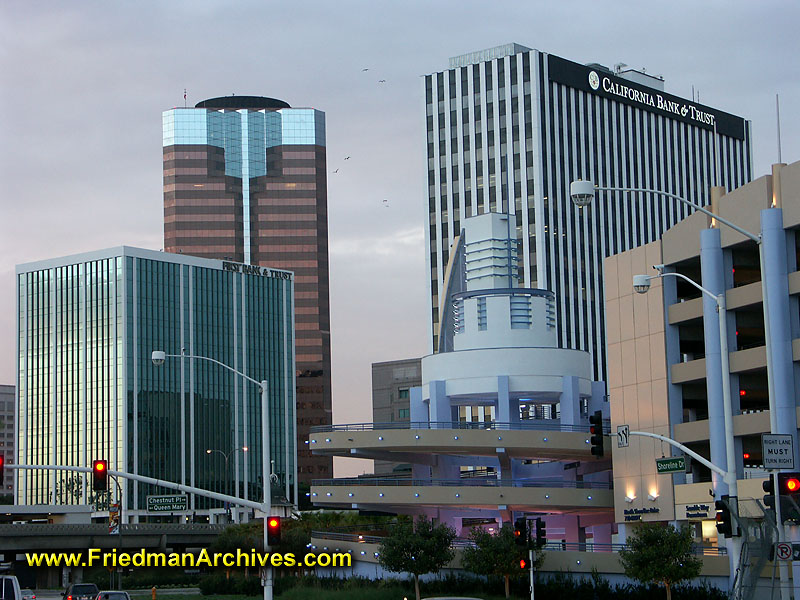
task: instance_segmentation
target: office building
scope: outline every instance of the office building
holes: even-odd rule
[[[164,231],[166,251],[292,270],[295,275],[296,353],[299,450],[298,470],[301,481],[332,475],[332,461],[322,457],[312,457],[305,444],[310,426],[332,423],[325,116],[323,112],[309,108],[292,108],[284,101],[264,97],[232,96],[201,101],[193,108],[177,108],[163,112]]]
[[[295,498],[295,438],[293,274],[287,271],[126,247],[115,248],[19,265],[16,270],[18,307],[17,332],[19,409],[17,463],[89,467],[96,458],[109,460],[109,468],[261,501],[263,489],[262,467],[261,388],[214,363],[179,355],[210,357],[259,380],[269,380],[270,451],[278,483],[273,490],[275,497]],[[15,494],[19,504],[86,504],[93,496],[84,477],[60,472],[27,469],[18,475]],[[171,491],[122,479],[122,513],[127,520],[146,516],[146,496]],[[223,509],[220,502],[189,495],[189,515]],[[176,355],[157,367],[150,358],[154,349]],[[110,485],[113,498],[117,497],[116,486]]]
[[[613,531],[613,493],[611,489],[610,439],[606,438],[606,453],[601,460],[592,455],[588,413],[607,411],[604,383],[592,380],[591,356],[586,351],[558,348],[553,292],[518,286],[515,264],[516,245],[509,236],[508,215],[489,213],[465,219],[463,233],[454,243],[448,300],[455,308],[455,317],[447,323],[450,350],[422,357],[421,386],[410,389],[410,423],[383,423],[344,425],[313,430],[308,444],[317,453],[410,463],[412,473],[388,473],[380,477],[316,480],[311,487],[312,501],[321,507],[345,507],[434,517],[466,536],[473,525],[496,527],[528,514],[546,518],[548,536],[566,543],[611,543]]]
[[[707,205],[707,190],[716,180],[729,191],[751,179],[750,124],[741,118],[664,92],[663,79],[619,65],[612,70],[597,64],[583,65],[515,43],[451,58],[447,69],[424,76],[426,131],[427,189],[426,255],[430,269],[431,335],[433,352],[445,350],[440,332],[447,307],[444,284],[453,244],[467,218],[487,212],[512,214],[508,227],[517,241],[518,277],[524,287],[548,289],[554,293],[559,347],[586,350],[592,353],[595,379],[605,380],[603,289],[603,258],[658,239],[665,230],[689,214],[685,206],[648,195],[608,194],[590,210],[578,210],[569,200],[569,183],[580,178],[605,186],[660,189]]]
[[[372,365],[372,393],[373,423],[406,423],[410,421],[410,389],[421,385],[421,359],[416,358],[374,363]],[[374,474],[384,474],[403,471],[408,472],[411,468],[410,464],[379,460],[374,460]]]
[[[12,464],[15,459],[16,438],[15,417],[16,406],[15,393],[15,387],[12,385],[0,385],[0,452],[7,464]],[[0,483],[0,496],[11,495],[13,491],[13,471],[7,468]]]
[[[669,275],[653,279],[647,294],[633,293],[633,275],[658,275],[651,265],[664,264],[663,272],[687,276],[714,294],[725,295],[739,511],[745,516],[761,520],[765,472],[761,435],[772,431],[794,437],[794,465],[798,465],[797,423],[800,349],[800,161],[789,165],[774,165],[772,174],[757,179],[720,197],[715,210],[721,217],[762,238],[769,295],[775,415],[770,412],[767,354],[762,298],[762,276],[757,243],[702,214],[694,214],[667,231],[660,240],[605,259],[610,401],[612,428],[624,424],[669,436],[727,470],[721,371],[720,331],[716,303],[684,280]],[[695,526],[697,539],[717,544],[714,500],[727,492],[727,485],[703,465],[687,457],[687,473],[658,474],[655,459],[680,453],[651,440],[630,437],[630,447],[614,451],[613,463],[616,521],[622,524],[641,521],[687,521]],[[752,546],[748,554],[759,558],[758,551]]]

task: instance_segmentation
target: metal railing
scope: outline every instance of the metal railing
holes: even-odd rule
[[[627,548],[627,544],[607,544],[590,542],[580,543],[574,542],[548,541],[543,550],[550,552],[566,551],[589,552],[618,552]],[[311,531],[311,538],[348,542],[379,544],[383,542],[384,536],[340,532],[336,531]],[[692,550],[693,554],[707,556],[727,556],[727,548],[699,545],[693,545]],[[474,547],[474,542],[464,538],[456,538],[452,544],[454,548]]]
[[[488,487],[541,488],[599,489],[613,489],[613,484],[605,482],[567,481],[560,479],[514,480],[505,480],[494,477],[480,478],[445,479],[423,479],[377,478],[366,479],[354,478],[320,479],[311,481],[313,486],[334,486],[339,487],[346,486],[431,487],[435,486],[454,487]]]
[[[557,420],[524,420],[516,422],[502,422],[488,421],[468,422],[456,421],[432,422],[426,421],[379,423],[362,423],[314,426],[310,428],[310,433],[342,432],[353,431],[400,430],[418,429],[423,430],[484,430],[515,431],[519,430],[572,432],[589,433],[589,425],[563,425]],[[608,421],[604,421],[603,428],[605,434],[610,434],[610,425]]]

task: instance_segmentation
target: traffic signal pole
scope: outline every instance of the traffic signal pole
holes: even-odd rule
[[[530,600],[534,600],[534,552],[532,548],[529,548],[529,565],[530,587]]]

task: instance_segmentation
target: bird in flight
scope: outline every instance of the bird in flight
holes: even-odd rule
[[[365,72],[369,70],[368,68],[364,68],[363,67],[362,72]]]
[[[334,170],[333,173],[335,174],[339,172],[339,168],[338,168]]]
[[[380,81],[379,79],[379,83],[385,83],[386,81],[385,79],[381,79]]]
[[[350,159],[350,156],[347,156],[343,159],[346,160]]]
[[[389,206],[389,204],[388,199],[384,199],[383,202],[383,206],[388,208]]]

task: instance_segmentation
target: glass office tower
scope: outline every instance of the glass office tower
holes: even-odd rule
[[[293,274],[272,268],[247,269],[241,264],[124,247],[17,266],[19,426],[18,463],[35,465],[90,466],[93,459],[108,459],[110,468],[258,500],[262,499],[261,388],[213,363],[189,358],[169,358],[160,368],[151,362],[152,350],[214,358],[260,381],[269,380],[270,451],[280,486],[272,494],[294,499],[296,452],[295,438]],[[20,504],[81,504],[91,497],[90,485],[79,475],[30,469],[19,473],[15,495]],[[145,515],[147,495],[176,492],[122,479],[124,517]],[[200,512],[222,506],[219,502],[190,496],[189,511]]]
[[[325,114],[312,108],[292,108],[284,101],[263,97],[233,96],[206,100],[191,108],[176,108],[163,112],[164,236],[165,251],[293,270],[295,275],[296,345],[299,469],[300,481],[332,476],[332,458],[312,455],[305,444],[311,426],[331,424],[331,382]]]
[[[509,213],[517,244],[520,286],[554,291],[560,347],[587,350],[593,355],[595,379],[605,380],[606,367],[602,259],[659,238],[664,231],[689,214],[685,205],[661,196],[601,193],[590,208],[577,209],[569,199],[569,184],[576,179],[588,179],[602,186],[650,188],[672,193],[702,204],[709,204],[709,188],[717,182],[729,191],[751,180],[751,126],[745,119],[664,92],[664,79],[618,65],[612,69],[596,64],[583,65],[515,43],[450,58],[448,69],[424,76],[428,220],[426,232],[431,304],[431,339],[433,352],[440,351],[440,311],[453,308],[440,305],[447,292],[442,287],[454,238],[460,234],[464,218],[488,212]]]

